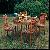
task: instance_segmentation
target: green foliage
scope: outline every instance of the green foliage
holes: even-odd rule
[[[48,13],[48,9],[49,10],[47,6],[45,6],[47,1],[48,0],[42,0],[36,1],[30,0],[33,2],[27,1],[23,1],[22,3],[18,4],[15,5],[14,10],[15,12],[19,13],[21,11],[27,11],[29,15],[34,16],[38,15],[37,16],[42,12],[44,12]]]

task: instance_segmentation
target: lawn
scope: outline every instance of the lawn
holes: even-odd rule
[[[3,23],[3,21],[4,20],[0,19],[0,49],[14,49],[12,48],[17,49],[22,49],[20,48],[25,49],[31,49],[29,48],[37,49],[48,49],[49,47],[49,21],[46,20],[46,24],[45,35],[44,35],[42,31],[39,36],[38,36],[35,40],[33,35],[32,46],[31,48],[29,44],[30,43],[24,43],[24,41],[21,48],[20,41],[20,36],[18,36],[16,35],[15,37],[13,33],[9,33],[9,35],[8,36],[4,36],[4,31],[1,27]],[[12,17],[9,17],[9,23],[12,23]],[[23,38],[25,39],[24,36]]]

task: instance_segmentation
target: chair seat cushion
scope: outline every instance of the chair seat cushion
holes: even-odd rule
[[[27,29],[29,30],[23,30],[22,33],[31,33],[36,32],[36,29],[31,29],[33,30]]]
[[[7,31],[11,31],[14,30],[10,27],[5,27],[4,30]]]
[[[43,24],[37,23],[37,26],[41,27],[45,27],[45,24]]]

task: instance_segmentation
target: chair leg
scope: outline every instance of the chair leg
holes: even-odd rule
[[[30,33],[30,48],[32,45],[32,33]]]
[[[8,30],[7,32],[7,37],[8,35]]]
[[[40,31],[40,26],[38,26],[39,30],[39,34],[41,30]]]
[[[44,28],[44,36],[45,34],[45,26]]]
[[[22,24],[21,26],[21,32],[22,30]]]
[[[7,34],[5,30],[4,29],[4,34],[6,37]]]
[[[14,27],[15,30],[15,34],[16,32],[16,25],[15,28]]]
[[[21,48],[22,46],[22,31],[20,37],[21,35]]]
[[[26,42],[28,42],[28,33],[26,33]]]
[[[26,31],[27,29],[27,24],[26,26]]]
[[[45,29],[44,31],[44,36],[45,34]]]

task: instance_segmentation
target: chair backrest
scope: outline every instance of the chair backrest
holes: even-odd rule
[[[3,19],[6,20],[9,18],[7,16],[3,16]]]
[[[17,24],[17,20],[15,16],[13,19],[13,23],[16,24]]]
[[[3,27],[9,27],[8,23],[4,23]]]
[[[36,19],[32,18],[31,20],[31,24],[34,25],[36,24]]]
[[[30,31],[34,28],[32,27],[35,27],[36,23],[36,21],[33,17],[29,23],[29,29]]]
[[[45,18],[46,18],[44,14],[41,14],[40,17],[40,24],[45,24]]]
[[[6,23],[3,25],[3,29],[6,31],[12,31],[13,29],[13,27],[12,29],[8,23]]]
[[[4,15],[2,18],[4,23],[7,23],[8,21],[8,17]]]

